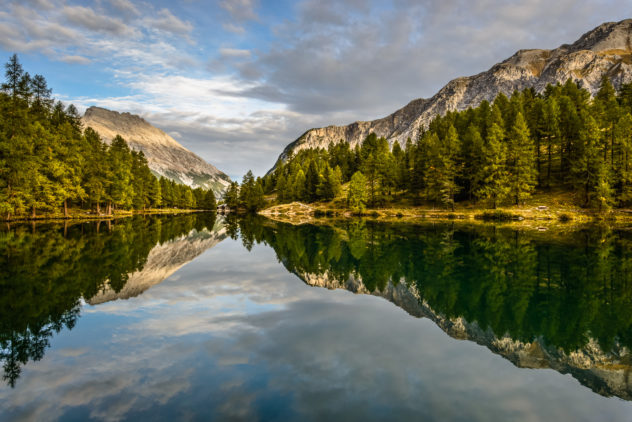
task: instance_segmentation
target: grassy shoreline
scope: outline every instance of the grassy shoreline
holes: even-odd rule
[[[73,209],[69,210],[69,215],[65,216],[63,211],[39,214],[34,218],[29,215],[21,215],[13,216],[9,219],[4,216],[0,217],[0,221],[5,223],[24,222],[29,222],[56,221],[60,222],[67,221],[100,221],[131,217],[137,215],[172,215],[194,213],[216,212],[214,210],[182,209],[170,208],[165,209],[128,210],[119,210],[115,211],[111,214],[107,214],[103,213],[99,214],[85,210]]]
[[[464,206],[457,206],[454,211],[434,208],[430,206],[417,206],[407,205],[368,209],[361,215],[354,214],[342,204],[334,201],[305,204],[297,202],[271,206],[258,213],[273,220],[297,224],[313,223],[325,220],[340,220],[362,218],[379,221],[407,222],[436,221],[458,221],[485,224],[490,223],[537,229],[543,231],[555,226],[570,227],[595,224],[619,225],[632,224],[632,211],[625,209],[617,209],[602,213],[561,203],[532,201],[523,206],[507,206],[491,209],[475,204],[468,204]]]

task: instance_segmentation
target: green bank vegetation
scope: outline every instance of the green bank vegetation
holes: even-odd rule
[[[564,84],[550,85],[541,94],[530,88],[509,97],[501,94],[491,103],[484,101],[477,107],[435,118],[416,140],[409,139],[403,147],[397,142],[390,148],[386,139],[369,134],[361,145],[351,148],[347,142],[331,143],[327,149],[308,149],[299,151],[261,180],[264,193],[275,198],[276,205],[295,202],[329,204],[329,208],[346,209],[354,213],[366,213],[368,209],[393,209],[413,207],[437,208],[449,211],[469,209],[495,209],[502,207],[553,206],[570,213],[569,207],[592,213],[602,213],[627,207],[632,203],[632,84],[623,85],[618,94],[605,76],[594,98],[570,79]]]
[[[55,102],[43,76],[32,76],[23,70],[16,54],[5,65],[6,72],[0,95],[0,217],[4,219],[49,217],[71,217],[73,213],[85,217],[87,213],[111,215],[116,212],[162,208],[204,209],[215,210],[215,197],[212,191],[191,188],[164,178],[157,179],[149,168],[143,152],[131,150],[123,138],[117,135],[107,146],[92,128],[83,128],[77,109],[72,104],[66,107],[59,101]]]

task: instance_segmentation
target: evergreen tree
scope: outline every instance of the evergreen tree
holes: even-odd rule
[[[478,178],[481,182],[477,193],[477,197],[489,201],[494,210],[499,203],[503,201],[509,191],[507,184],[506,159],[506,148],[503,139],[503,130],[497,123],[493,123],[488,131],[485,147],[485,154],[483,158],[483,165],[480,170],[480,174]]]
[[[597,123],[593,117],[586,113],[583,117],[585,124],[584,128],[580,131],[580,138],[577,144],[577,150],[576,159],[572,162],[573,166],[571,170],[572,180],[574,184],[583,197],[583,206],[597,205],[602,210],[608,208],[612,202],[612,193],[606,165],[603,161],[601,131]]]
[[[534,149],[534,144],[529,132],[527,125],[522,113],[518,113],[509,137],[508,150],[508,173],[509,190],[515,204],[518,205],[531,195],[535,188],[537,180],[535,161],[536,155]]]
[[[367,191],[366,187],[368,182],[365,176],[360,171],[356,171],[350,179],[347,202],[349,206],[354,213],[362,213],[366,210],[367,196]]]
[[[318,186],[320,182],[320,175],[316,163],[313,159],[308,165],[308,169],[305,176],[305,200],[308,202],[312,202],[318,200]]]
[[[111,168],[112,182],[108,194],[109,203],[108,204],[108,214],[111,214],[111,203],[121,208],[126,209],[131,208],[132,202],[133,188],[131,184],[132,158],[131,152],[126,142],[121,136],[117,135],[112,141],[108,153],[111,163]]]
[[[426,163],[427,168],[425,173],[428,198],[436,202],[440,202],[454,210],[454,198],[459,189],[456,181],[459,171],[459,165],[456,160],[459,154],[459,144],[458,135],[455,128],[451,125],[448,130],[445,138],[441,141],[438,136],[434,133],[428,137],[426,147],[428,151],[428,159]]]
[[[199,204],[201,208],[202,209],[215,211],[217,209],[217,205],[215,196],[214,192],[210,189],[204,193],[203,201]]]
[[[249,170],[244,176],[240,189],[239,196],[239,201],[241,206],[250,212],[255,212],[262,208],[265,202],[262,185],[260,181],[256,181],[251,170]]]

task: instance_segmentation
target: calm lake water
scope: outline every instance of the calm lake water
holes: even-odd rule
[[[605,228],[565,229],[564,234],[458,224],[383,224],[355,221],[334,224],[293,226],[259,218],[230,220],[201,215],[123,219],[112,223],[18,225],[0,228],[0,339],[3,380],[0,386],[0,420],[155,420],[312,420],[605,421],[632,420],[632,231]]]

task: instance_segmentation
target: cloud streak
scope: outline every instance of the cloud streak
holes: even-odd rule
[[[34,0],[26,2],[9,1],[0,13],[0,47],[5,50],[44,55],[51,60],[108,73],[117,94],[108,93],[105,86],[101,95],[70,94],[67,87],[54,87],[67,100],[112,107],[141,114],[163,130],[181,133],[181,142],[229,174],[241,175],[250,168],[261,175],[273,164],[282,148],[309,128],[384,117],[417,97],[430,97],[452,78],[479,73],[523,48],[552,48],[577,39],[580,35],[605,21],[616,21],[632,16],[632,5],[626,0],[561,0],[553,3],[542,0],[429,1],[393,0],[382,2],[370,0],[304,0],[278,6],[252,0],[224,0],[209,6],[190,1],[165,8],[126,0],[108,0],[79,4],[58,0]]]

